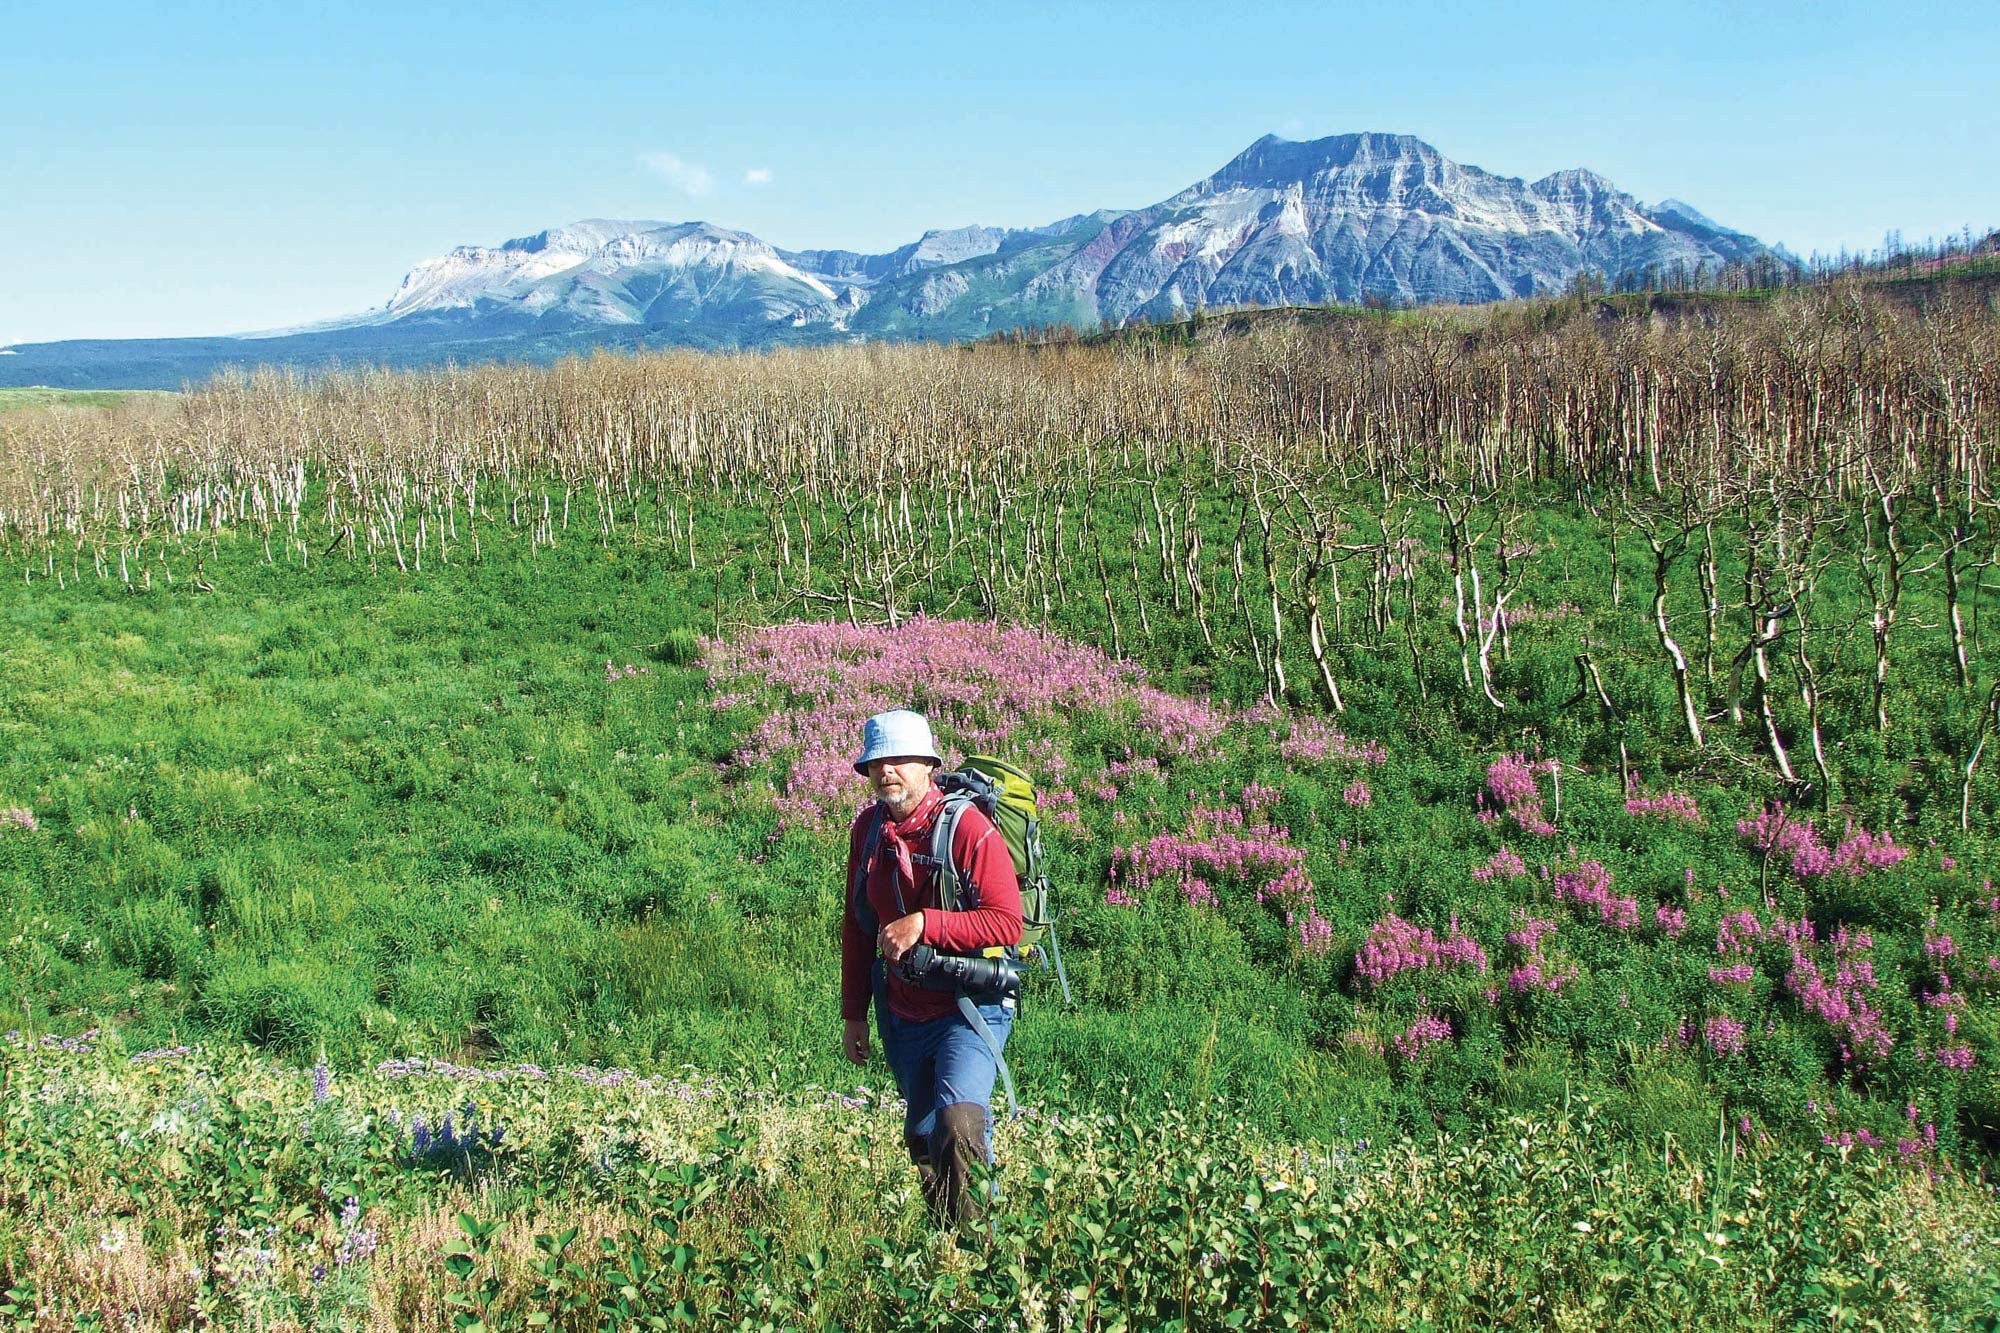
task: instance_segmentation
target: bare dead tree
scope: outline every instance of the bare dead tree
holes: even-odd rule
[[[1643,534],[1654,557],[1653,593],[1650,618],[1662,651],[1667,655],[1684,726],[1690,743],[1698,750],[1704,746],[1700,715],[1693,694],[1691,674],[1685,654],[1673,636],[1668,619],[1667,603],[1674,564],[1687,552],[1692,532],[1702,526],[1700,519],[1691,512],[1684,495],[1682,507],[1674,518],[1642,510],[1633,512],[1633,524]]]
[[[2000,729],[2000,680],[1990,690],[1976,728],[1975,737],[1964,764],[1961,794],[1960,831],[1969,831],[1970,819],[1971,790],[1974,776],[1990,734],[1996,729]]]

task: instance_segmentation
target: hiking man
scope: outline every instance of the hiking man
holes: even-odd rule
[[[991,1098],[1001,1049],[1017,1012],[1015,998],[974,997],[985,1033],[968,1021],[953,991],[912,985],[899,967],[919,944],[949,956],[1016,944],[1022,935],[1021,894],[1012,856],[992,822],[976,808],[962,814],[949,852],[970,910],[940,909],[930,838],[944,796],[930,780],[941,763],[926,717],[901,709],[876,715],[863,724],[863,750],[853,767],[869,779],[877,801],[854,820],[844,883],[841,1008],[844,1055],[863,1066],[869,1055],[867,1013],[872,1001],[883,1050],[907,1105],[905,1140],[933,1217],[941,1223],[968,1220],[977,1210],[966,1189],[971,1157],[991,1163]]]

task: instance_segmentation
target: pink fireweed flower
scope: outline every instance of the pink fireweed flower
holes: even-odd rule
[[[1332,945],[1333,934],[1331,924],[1319,915],[1315,907],[1308,903],[1305,917],[1296,923],[1302,949],[1309,954],[1322,955],[1328,952]]]
[[[1377,741],[1353,741],[1324,719],[1310,715],[1292,717],[1286,736],[1280,738],[1275,727],[1269,734],[1277,742],[1280,755],[1293,764],[1317,764],[1333,762],[1379,766],[1387,762],[1386,749]]]
[[[1517,914],[1518,927],[1506,935],[1507,942],[1514,947],[1529,951],[1538,950],[1542,939],[1558,929],[1556,921]]]
[[[1755,816],[1738,821],[1738,833],[1771,860],[1789,856],[1792,874],[1800,880],[1837,873],[1853,878],[1894,867],[1908,855],[1908,849],[1896,845],[1888,832],[1870,833],[1849,822],[1840,845],[1829,850],[1809,820],[1793,818],[1775,802]]]
[[[1419,928],[1393,912],[1373,926],[1356,959],[1356,975],[1371,986],[1379,986],[1402,972],[1463,967],[1483,973],[1488,970],[1488,958],[1478,943],[1462,933],[1454,916],[1447,939],[1440,942],[1430,929]]]
[[[1105,902],[1108,907],[1132,907],[1137,905],[1137,898],[1125,889],[1114,885],[1107,887],[1105,894]]]
[[[1542,956],[1537,955],[1509,971],[1508,988],[1518,995],[1537,990],[1558,994],[1566,984],[1574,980],[1577,974],[1573,965],[1554,963]]]
[[[1786,989],[1798,999],[1807,1013],[1821,1020],[1841,1038],[1841,1060],[1866,1066],[1886,1060],[1895,1042],[1878,1011],[1870,1002],[1867,993],[1877,988],[1872,961],[1867,955],[1872,946],[1872,936],[1842,927],[1830,942],[1834,975],[1830,983],[1820,967],[1822,960],[1803,941],[1792,945],[1792,968],[1786,979]]]
[[[1694,800],[1685,794],[1669,791],[1655,794],[1643,794],[1626,799],[1625,806],[1627,813],[1636,817],[1648,817],[1680,822],[1699,827],[1704,821]]]
[[[854,740],[867,716],[893,707],[921,706],[944,737],[966,748],[1020,754],[1051,791],[1063,787],[1065,756],[1035,730],[1065,726],[1078,712],[1117,715],[1160,757],[1181,758],[1209,752],[1229,720],[1228,710],[1204,702],[1177,698],[1146,684],[1143,667],[1113,660],[1102,650],[1024,628],[916,616],[892,631],[881,627],[796,623],[760,628],[728,641],[704,640],[701,655],[716,694],[755,694],[770,710],[750,731],[736,761],[753,770],[778,763],[786,774],[777,802],[781,818],[824,828],[851,810],[858,784],[851,766]],[[911,681],[922,681],[922,698],[910,698]]]
[[[11,825],[24,832],[35,832],[38,828],[38,823],[31,809],[19,807],[0,810],[0,831],[4,831],[7,825]]]
[[[1887,832],[1871,834],[1865,830],[1858,830],[1850,821],[1842,841],[1832,854],[1832,869],[1857,878],[1872,870],[1884,870],[1899,864],[1908,854],[1908,849],[1896,845]]]
[[[1416,1060],[1429,1046],[1452,1039],[1452,1029],[1447,1021],[1433,1014],[1427,1013],[1417,1019],[1408,1030],[1392,1039],[1392,1046],[1406,1059]]]
[[[1042,824],[1065,829],[1072,833],[1081,836],[1085,827],[1080,813],[1076,792],[1066,787],[1055,787],[1042,791],[1039,803]]]
[[[1765,933],[1763,924],[1752,911],[1741,910],[1724,915],[1718,924],[1716,952],[1721,955],[1754,953],[1755,943]]]
[[[1567,901],[1580,907],[1594,908],[1604,926],[1628,932],[1638,924],[1638,907],[1635,899],[1613,895],[1611,872],[1595,860],[1581,862],[1575,868],[1556,873],[1552,891],[1558,901]]]
[[[1342,794],[1344,800],[1350,807],[1365,808],[1372,804],[1372,794],[1366,782],[1357,778],[1345,788]]]
[[[1128,748],[1125,759],[1112,761],[1106,765],[1105,773],[1108,778],[1115,780],[1128,778],[1139,781],[1156,782],[1164,781],[1165,774],[1158,760],[1150,756],[1133,757]]]
[[[1714,1015],[1705,1020],[1703,1031],[1704,1039],[1711,1052],[1717,1055],[1741,1054],[1745,1046],[1745,1025],[1727,1015]]]
[[[1670,939],[1677,939],[1685,932],[1687,925],[1687,915],[1684,909],[1670,904],[1661,904],[1656,907],[1654,916],[1657,927]]]
[[[1496,759],[1488,768],[1486,785],[1478,799],[1481,819],[1492,822],[1502,816],[1511,819],[1524,832],[1539,836],[1551,836],[1556,830],[1544,815],[1536,774],[1553,770],[1553,761],[1530,762],[1522,754],[1512,754]]]
[[[1543,608],[1528,604],[1507,607],[1503,614],[1504,623],[1510,628],[1533,623],[1566,619],[1579,614],[1579,609],[1575,604],[1565,601],[1551,608]]]
[[[1226,880],[1254,885],[1257,901],[1294,908],[1311,902],[1314,888],[1305,868],[1306,850],[1290,841],[1289,829],[1271,826],[1264,811],[1275,788],[1247,787],[1243,803],[1233,807],[1195,805],[1183,833],[1164,832],[1137,846],[1112,849],[1111,878],[1141,887],[1162,881],[1177,882],[1190,905],[1208,907],[1219,901],[1210,881]]]
[[[1239,795],[1239,807],[1245,813],[1268,812],[1280,804],[1283,798],[1283,790],[1274,786],[1252,782],[1244,786]]]
[[[1507,943],[1527,956],[1508,973],[1508,989],[1519,996],[1534,991],[1557,993],[1577,976],[1577,969],[1566,960],[1552,959],[1543,951],[1543,941],[1558,932],[1558,923],[1552,920],[1537,917],[1517,908],[1513,915],[1517,926],[1507,934]]]
[[[1511,879],[1526,874],[1525,862],[1504,844],[1484,866],[1474,868],[1470,873],[1475,880]]]
[[[1770,859],[1789,858],[1794,874],[1801,879],[1824,873],[1830,867],[1831,857],[1809,820],[1794,820],[1779,803],[1773,802],[1755,816],[1739,820],[1737,828],[1739,834]]]

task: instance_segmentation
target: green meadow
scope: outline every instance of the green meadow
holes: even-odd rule
[[[39,1327],[625,1328],[1850,1327],[1993,1328],[2000,1306],[1992,1164],[2000,1145],[2000,929],[1994,509],[1986,487],[1991,321],[1931,333],[1886,308],[1858,333],[1810,294],[1735,313],[1722,333],[1603,326],[1564,307],[1475,329],[1416,316],[1191,347],[884,349],[386,376],[220,381],[136,425],[116,413],[8,414],[0,439],[0,1318]],[[837,986],[843,828],[866,794],[844,761],[869,710],[925,707],[951,754],[995,747],[1037,773],[1073,1004],[1036,969],[1009,1049],[1023,1114],[1004,1120],[985,1239],[931,1233],[905,1163],[889,1072],[839,1059]],[[927,466],[935,451],[991,438],[990,472]],[[1809,362],[1792,333],[1824,314],[1830,351]]]
[[[748,544],[722,579],[688,571],[671,546],[491,541],[481,559],[404,576],[337,559],[286,569],[243,541],[205,556],[206,593],[181,580],[130,593],[114,579],[6,584],[0,802],[34,810],[39,832],[2,837],[6,1008],[31,1032],[115,1026],[131,1048],[208,1040],[351,1065],[395,1054],[782,1071],[833,1081],[839,837],[777,813],[784,764],[738,765],[749,729],[777,697],[716,709],[698,636],[747,631],[769,613],[751,600]],[[1525,587],[1516,604],[1575,609],[1519,628],[1496,685],[1518,710],[1506,717],[1463,688],[1455,645],[1441,634],[1416,675],[1405,651],[1351,652],[1345,733],[1386,747],[1382,768],[1294,761],[1244,727],[1210,754],[1166,757],[1160,781],[1081,799],[1079,831],[1054,840],[1078,1006],[1037,987],[1018,1040],[1027,1087],[1240,1096],[1275,1128],[1306,1135],[1377,1132],[1548,1106],[1581,1083],[1607,1091],[1634,1125],[1704,1138],[1726,1118],[1808,1133],[1808,1103],[1849,1102],[1884,1135],[1919,1087],[1949,1145],[1981,1145],[1997,1125],[1990,1066],[1962,1077],[1908,1063],[1842,1079],[1832,1038],[1786,994],[1782,958],[1730,1014],[1775,1025],[1764,1056],[1732,1062],[1659,1049],[1662,1033],[1721,1010],[1706,980],[1724,900],[1825,913],[1876,933],[1909,969],[1897,1013],[1919,1030],[1926,934],[1951,933],[1974,962],[1995,936],[1984,888],[1991,806],[1961,835],[1953,771],[1928,757],[1964,745],[1978,696],[1952,688],[1942,654],[1906,654],[1887,745],[1868,731],[1866,672],[1852,672],[1837,736],[1845,816],[1923,850],[1875,879],[1787,887],[1731,828],[1777,790],[1747,779],[1726,748],[1698,758],[1674,746],[1674,699],[1641,617],[1610,605],[1589,521],[1552,504],[1537,521],[1573,577]],[[1192,811],[1256,781],[1285,792],[1281,815],[1305,849],[1331,945],[1311,952],[1244,888],[1210,911],[1162,889],[1127,911],[1107,904],[1114,850],[1184,828]],[[1547,864],[1594,855],[1641,888],[1647,921],[1631,932],[1564,926],[1580,984],[1563,994],[1482,1007],[1471,992],[1503,985],[1505,936],[1534,897],[1470,875],[1505,843]],[[1373,990],[1353,972],[1358,949],[1391,909],[1440,935],[1459,918],[1495,959],[1492,975],[1436,979],[1463,1011],[1452,1050],[1406,1068],[1371,1051],[1422,1010],[1404,980]],[[1612,742],[1594,706],[1576,704],[1575,621],[1623,641],[1601,655],[1608,690],[1639,723],[1616,732],[1647,786],[1685,790],[1707,820],[1700,829],[1626,815]],[[1561,833],[1539,840],[1473,818],[1492,758],[1536,744],[1573,759],[1559,790]],[[1243,657],[1203,651],[1196,628],[1161,605],[1149,644],[1156,683],[1248,707],[1260,680]],[[1116,721],[1081,718],[1052,736],[1070,763],[1101,768],[1145,740]],[[1672,941],[1652,929],[1655,902],[1695,911],[1696,928]],[[1050,630],[1091,634],[1081,598]],[[1365,811],[1340,799],[1357,775],[1372,787]],[[1966,1032],[1991,1040],[1991,1014],[1967,1014]],[[607,680],[606,662],[647,671]]]

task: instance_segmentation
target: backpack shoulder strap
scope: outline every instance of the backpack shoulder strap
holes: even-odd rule
[[[947,911],[966,910],[977,907],[976,890],[970,901],[961,901],[961,897],[971,882],[959,873],[953,853],[953,846],[960,823],[966,809],[973,803],[969,797],[954,793],[947,796],[933,824],[930,855],[922,860],[934,870],[939,907]]]
[[[879,920],[866,895],[866,880],[881,839],[885,816],[881,806],[878,802],[873,808],[868,828],[850,888],[850,906],[856,921],[866,937],[872,941],[880,928]]]

